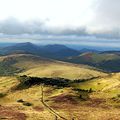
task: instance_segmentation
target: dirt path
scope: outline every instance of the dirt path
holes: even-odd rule
[[[60,118],[64,120],[69,120],[63,117],[59,114],[57,112],[44,102],[44,96],[43,85],[41,85],[41,101],[42,103],[50,112],[51,113],[55,116],[56,120],[58,119],[56,118]]]

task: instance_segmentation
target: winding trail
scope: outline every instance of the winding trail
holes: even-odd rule
[[[65,118],[59,114],[57,112],[44,102],[44,96],[43,85],[41,85],[41,101],[42,103],[50,112],[51,113],[55,116],[56,119],[54,120],[57,120],[57,118],[60,118],[64,120],[69,120]]]

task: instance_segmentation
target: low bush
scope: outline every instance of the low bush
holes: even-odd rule
[[[32,106],[34,104],[27,102],[23,102],[23,105],[26,106]]]
[[[0,98],[4,97],[5,96],[7,95],[4,93],[0,93]]]
[[[120,94],[118,94],[117,97],[120,98]]]
[[[19,99],[19,100],[16,101],[22,103],[24,102],[23,99]]]
[[[32,106],[33,104],[29,102],[22,100],[24,99],[20,99],[16,101],[20,103],[21,103],[25,106]]]

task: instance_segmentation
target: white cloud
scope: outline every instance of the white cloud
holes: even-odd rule
[[[36,42],[38,41],[43,43],[44,39],[46,41],[44,42],[58,43],[62,42],[63,43],[70,44],[68,43],[75,44],[87,44],[97,46],[103,46],[105,43],[108,47],[109,46],[119,47],[120,35],[120,15],[119,17],[120,9],[120,0],[0,0],[0,37],[0,41],[4,40],[9,41],[32,41]]]
[[[95,32],[102,33],[109,33],[107,34],[114,32],[114,31],[116,32],[120,31],[120,0],[98,0],[96,9],[94,11],[94,17],[93,17],[91,22],[89,28]]]
[[[92,10],[91,8],[95,0],[0,0],[0,19],[5,19],[12,16],[18,19],[24,21],[22,20],[39,19],[44,20],[49,19],[49,25],[52,26],[56,26],[73,25],[80,26],[84,24],[91,19],[92,15]]]

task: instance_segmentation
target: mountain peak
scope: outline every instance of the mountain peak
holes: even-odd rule
[[[50,44],[52,45],[47,45],[44,47],[54,47],[55,48],[56,46],[57,50],[59,48],[64,49],[65,48],[69,48],[64,45],[58,44]]]
[[[57,52],[63,50],[70,49],[64,45],[56,44],[50,44],[52,45],[48,45],[44,46],[44,49],[52,52]]]
[[[23,43],[18,43],[14,46],[36,46],[32,43],[30,42],[27,42]]]

